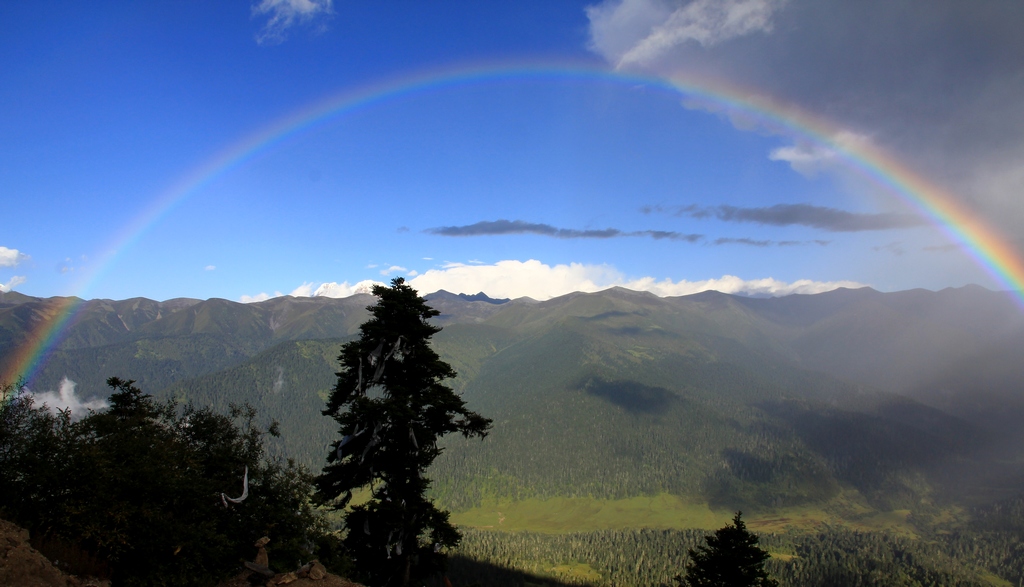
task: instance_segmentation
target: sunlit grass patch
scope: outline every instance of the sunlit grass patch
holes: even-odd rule
[[[978,573],[978,578],[986,582],[991,585],[999,587],[1015,587],[1012,583],[995,575],[990,572],[984,570]]]
[[[531,498],[517,501],[505,500],[488,500],[473,509],[452,513],[452,521],[458,525],[492,531],[527,531],[547,533],[561,533],[624,529],[715,529],[727,523],[734,511],[711,509],[706,503],[698,503],[669,494],[613,500],[588,498]],[[846,490],[827,502],[756,512],[744,512],[748,527],[759,533],[812,532],[828,527],[839,527],[868,532],[883,532],[915,538],[925,531],[932,529],[932,522],[938,520],[946,522],[958,519],[958,513],[937,508],[928,516],[918,516],[907,510],[879,511],[870,507],[856,491]]]
[[[512,502],[490,502],[466,511],[452,514],[452,521],[459,525],[504,531],[531,531],[553,533],[580,532],[609,529],[640,528],[670,529],[683,528],[713,529],[721,526],[730,519],[731,512],[714,512],[705,504],[695,504],[668,493],[650,497],[635,497],[618,500],[607,500],[587,498],[553,498],[544,500],[535,498]]]
[[[576,582],[588,581],[592,582],[601,580],[602,575],[586,563],[572,562],[574,563],[559,564],[548,569],[548,572],[560,579]]]

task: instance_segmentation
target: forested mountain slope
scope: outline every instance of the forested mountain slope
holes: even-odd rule
[[[961,405],[966,397],[986,397],[988,409],[1011,414],[1021,404],[1019,342],[1024,340],[1024,314],[1008,295],[976,289],[882,293],[867,289],[770,299],[752,299],[710,292],[672,299],[616,288],[593,294],[572,294],[549,300],[501,300],[439,292],[428,297],[442,312],[443,331],[433,339],[437,350],[460,374],[452,383],[474,409],[496,421],[486,442],[451,441],[435,468],[435,495],[458,511],[478,511],[487,504],[536,499],[618,500],[665,495],[712,510],[813,507],[844,519],[900,509],[936,514],[946,504],[1005,497],[1020,489],[1021,452],[1000,427],[984,426],[980,411],[936,409]],[[85,301],[30,388],[55,390],[64,376],[76,381],[83,396],[103,394],[103,381],[111,375],[135,379],[151,394],[220,407],[247,401],[282,423],[283,438],[276,450],[317,468],[335,431],[319,413],[334,379],[337,352],[365,318],[370,295],[342,299],[281,297],[250,305],[219,300]],[[0,297],[1,346],[20,345],[60,302],[7,293]]]

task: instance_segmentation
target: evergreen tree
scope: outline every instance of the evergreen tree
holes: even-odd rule
[[[230,417],[189,405],[179,411],[172,403],[159,403],[129,382],[112,377],[107,382],[115,391],[109,398],[110,408],[73,422],[68,409],[54,415],[46,407],[37,407],[23,387],[0,386],[0,514],[29,529],[44,543],[56,548],[66,571],[110,573],[116,586],[210,586],[236,570],[239,560],[253,557],[253,543],[263,535],[271,536],[271,564],[279,571],[291,570],[314,556],[310,546],[330,546],[325,523],[311,506],[312,476],[294,465],[269,462],[263,458],[263,435],[276,435],[276,423],[266,433],[255,424],[255,410],[249,407],[233,408]],[[82,567],[69,566],[67,554]]]
[[[747,530],[741,518],[741,512],[737,512],[733,519],[732,525],[727,525],[706,538],[707,545],[688,550],[690,560],[686,566],[686,577],[676,577],[680,586],[691,587],[776,587],[779,583],[769,577],[764,568],[764,563],[770,558],[769,554],[758,546],[758,537]]]
[[[358,580],[375,585],[403,585],[443,572],[446,560],[442,549],[457,546],[461,536],[448,519],[448,512],[438,510],[425,496],[430,481],[422,475],[440,453],[436,439],[455,431],[467,437],[485,437],[491,421],[467,409],[463,400],[442,382],[456,375],[452,368],[438,357],[428,342],[441,329],[428,323],[429,318],[439,315],[401,278],[395,278],[390,287],[374,286],[377,304],[368,308],[373,316],[361,326],[361,338],[342,346],[337,384],[323,413],[337,420],[342,438],[332,444],[328,462],[317,482],[322,497],[336,509],[346,508],[354,489],[370,486],[371,498],[368,503],[352,507],[344,517],[348,532],[344,542],[354,561]]]

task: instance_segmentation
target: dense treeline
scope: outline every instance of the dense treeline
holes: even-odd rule
[[[179,403],[190,402],[224,412],[232,404],[247,402],[255,406],[261,414],[272,414],[280,424],[281,438],[268,440],[267,449],[270,455],[292,458],[312,470],[319,470],[323,465],[329,443],[336,439],[336,424],[322,414],[328,394],[335,384],[337,367],[336,357],[344,339],[286,341],[232,368],[175,384],[163,390],[159,395]]]
[[[252,342],[237,338],[203,334],[149,338],[100,346],[56,350],[48,358],[45,369],[33,380],[33,390],[56,390],[66,375],[76,383],[79,393],[88,396],[106,393],[105,380],[108,373],[129,373],[138,384],[148,390],[161,390],[176,383],[227,369],[248,359],[263,349]]]
[[[242,304],[221,299],[200,300],[178,299],[160,302],[144,299],[79,301],[48,359],[28,383],[33,390],[55,390],[65,376],[80,384],[79,391],[89,395],[105,393],[104,380],[111,373],[130,374],[141,385],[155,393],[172,383],[229,368],[283,341],[348,337],[366,315],[365,307],[373,298],[361,295],[338,300],[284,296],[253,304]],[[25,343],[29,334],[67,311],[64,302],[56,298],[40,299],[0,292],[0,349],[13,348]],[[12,367],[7,362],[17,353],[0,353],[0,370],[7,371]]]
[[[294,464],[264,459],[263,436],[277,433],[273,424],[268,431],[258,426],[252,408],[232,408],[228,415],[205,409],[158,402],[131,384],[111,377],[110,408],[73,422],[70,411],[52,412],[16,386],[4,386],[0,394],[0,515],[30,530],[36,545],[69,572],[112,577],[116,585],[209,586],[237,570],[241,561],[254,555],[253,543],[263,535],[272,537],[273,564],[280,570],[291,570],[314,556],[314,551],[337,552],[324,522],[311,505],[312,475]]]
[[[798,587],[843,586],[989,586],[995,577],[1015,585],[1024,579],[1024,535],[1008,532],[967,533],[923,539],[903,537],[885,533],[862,533],[839,528],[829,528],[816,532],[761,536],[761,545],[773,555],[766,568],[784,586]],[[526,575],[569,584],[633,586],[674,585],[673,577],[687,564],[687,550],[701,544],[708,533],[697,530],[629,530],[563,534],[511,533],[466,530],[458,554],[474,564],[455,557],[450,574],[455,583],[518,587],[526,584]]]

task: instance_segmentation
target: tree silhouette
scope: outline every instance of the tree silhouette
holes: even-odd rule
[[[353,507],[344,515],[348,533],[344,542],[355,564],[357,580],[376,585],[403,585],[444,571],[446,558],[441,549],[457,546],[461,536],[448,520],[448,512],[440,511],[424,496],[431,482],[422,475],[441,452],[435,441],[443,435],[457,431],[467,437],[485,437],[492,421],[466,409],[464,401],[441,381],[456,376],[452,368],[438,357],[429,344],[430,337],[441,330],[426,320],[438,315],[402,278],[395,278],[390,288],[376,285],[372,291],[379,301],[368,308],[373,316],[361,326],[361,338],[343,345],[339,359],[341,370],[324,414],[332,416],[339,424],[341,438],[332,444],[327,464],[317,482],[321,497],[337,510],[347,507],[354,489],[370,486],[371,498],[367,503]]]
[[[116,586],[211,585],[236,570],[239,559],[252,557],[254,541],[265,534],[273,538],[271,562],[277,570],[292,570],[315,555],[308,546],[326,540],[326,524],[309,503],[313,492],[312,475],[299,467],[264,460],[264,434],[276,435],[276,424],[266,431],[256,425],[254,408],[233,406],[230,416],[189,405],[181,409],[145,394],[130,381],[110,377],[110,407],[74,422],[68,409],[56,414],[36,405],[23,386],[0,386],[0,513],[29,530],[60,557],[64,571],[110,574]]]
[[[747,530],[741,518],[741,512],[737,512],[733,519],[733,523],[715,531],[714,535],[706,537],[707,545],[688,550],[690,560],[687,564],[685,578],[679,576],[675,577],[680,586],[693,587],[777,587],[777,581],[770,578],[764,568],[764,562],[770,558],[769,554],[758,546],[758,537]]]

